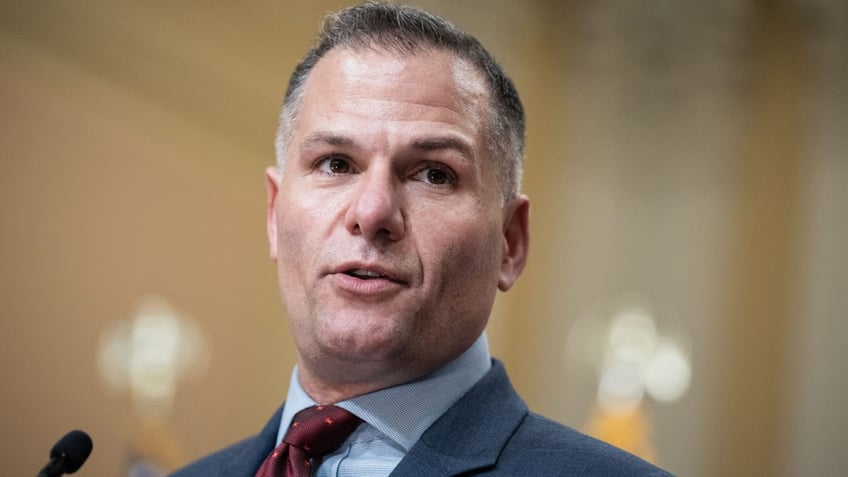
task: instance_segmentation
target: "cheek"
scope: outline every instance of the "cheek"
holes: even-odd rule
[[[302,256],[300,248],[308,242],[301,237],[304,228],[297,225],[303,222],[303,218],[289,209],[284,213],[277,213],[277,220],[278,260],[278,269],[290,268],[297,265],[298,258]]]
[[[305,258],[303,254],[312,252],[310,256],[314,256],[323,240],[327,235],[328,228],[336,215],[337,206],[330,197],[312,197],[317,194],[300,193],[293,191],[277,203],[277,226],[279,253],[282,261],[299,263]]]
[[[481,306],[487,308],[491,305],[486,303],[494,293],[497,286],[500,257],[500,246],[501,242],[497,227],[492,225],[486,226],[458,222],[436,229],[431,240],[432,246],[429,251],[433,262],[438,264],[441,295],[449,297],[454,301],[454,306],[463,309]]]
[[[309,222],[309,217],[299,209],[289,207],[277,213],[277,244],[278,250],[277,267],[280,289],[283,294],[284,300],[288,302],[296,297],[292,293],[303,288],[302,280],[306,277],[307,265],[305,258],[315,256],[316,250],[309,250],[310,244],[315,244],[316,240],[306,236],[314,227],[305,225]]]
[[[330,196],[300,191],[295,187],[290,187],[286,195],[278,201],[276,214],[277,226],[277,243],[278,251],[277,266],[280,289],[284,300],[289,308],[304,308],[312,298],[309,293],[319,272],[319,264],[327,261],[328,254],[332,253],[332,249],[326,247],[339,216],[339,195]]]

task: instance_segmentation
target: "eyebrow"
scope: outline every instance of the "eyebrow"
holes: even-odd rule
[[[458,152],[464,159],[471,160],[474,156],[471,145],[459,138],[451,136],[433,136],[420,138],[413,141],[409,148],[416,151],[425,152],[446,150]],[[350,137],[340,134],[327,131],[317,131],[308,135],[303,141],[303,146],[307,148],[318,146],[329,146],[350,149],[359,149],[358,145],[356,141]]]
[[[429,137],[416,140],[412,143],[412,149],[424,152],[444,150],[452,150],[457,152],[466,159],[469,160],[473,158],[472,147],[466,142],[458,138],[450,136],[439,136],[435,137]]]
[[[326,131],[318,131],[308,135],[303,141],[303,145],[309,147],[309,146],[326,145],[337,147],[352,148],[356,146],[356,142],[352,138]]]

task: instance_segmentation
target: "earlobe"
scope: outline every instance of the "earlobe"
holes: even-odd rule
[[[269,253],[272,260],[276,261],[278,252],[277,247],[277,220],[275,210],[275,204],[280,185],[280,174],[279,169],[275,166],[271,166],[266,169],[267,210],[266,225],[267,233],[269,244]]]
[[[504,251],[500,269],[498,288],[502,291],[509,290],[522,272],[527,260],[529,243],[529,199],[524,195],[519,195],[504,207],[504,226],[503,231]]]

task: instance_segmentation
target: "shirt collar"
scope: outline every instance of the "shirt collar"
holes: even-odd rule
[[[356,415],[401,446],[408,452],[424,432],[434,422],[478,381],[491,368],[491,359],[485,332],[462,354],[432,374],[418,380],[355,397],[335,404]],[[296,366],[292,373],[289,389],[278,432],[277,445],[281,442],[295,414],[308,407],[317,404],[306,393],[300,385]]]

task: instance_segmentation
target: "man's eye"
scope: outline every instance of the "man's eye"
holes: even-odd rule
[[[446,185],[453,184],[455,180],[452,174],[442,168],[432,166],[421,169],[415,176],[415,178],[423,182],[435,185]]]
[[[330,156],[332,157],[327,157],[321,160],[318,165],[318,170],[328,174],[346,174],[350,172],[352,168],[348,159],[338,156]]]

